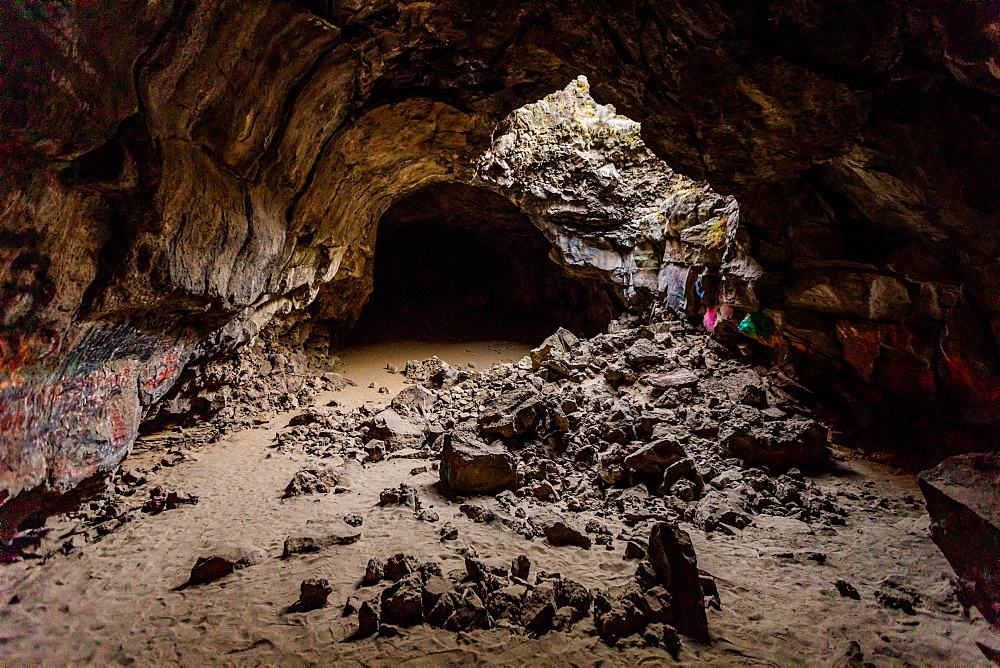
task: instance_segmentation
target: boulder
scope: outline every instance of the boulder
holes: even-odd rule
[[[727,457],[742,459],[747,465],[755,466],[763,465],[778,469],[814,467],[826,461],[829,457],[827,428],[811,419],[794,419],[754,425],[746,422],[724,425],[720,432],[720,441]]]
[[[522,624],[530,633],[543,634],[551,630],[557,609],[556,600],[556,583],[551,581],[544,581],[537,586],[525,597],[521,618]]]
[[[519,555],[516,559],[512,560],[510,568],[510,574],[512,578],[519,579],[523,581],[527,581],[530,572],[531,562],[529,558],[525,555]]]
[[[487,608],[491,616],[495,619],[507,619],[520,621],[522,612],[522,606],[528,588],[523,585],[510,585],[490,593],[486,602]]]
[[[266,553],[258,548],[232,544],[220,545],[212,550],[209,556],[198,558],[191,572],[189,579],[182,587],[206,584],[222,578],[236,571],[262,563],[267,557]]]
[[[700,642],[707,642],[709,638],[703,591],[695,553],[689,535],[677,525],[661,521],[653,526],[649,540],[649,559],[661,583],[670,594],[675,628],[682,633]]]
[[[484,405],[479,417],[480,430],[484,433],[507,438],[524,435],[533,431],[547,410],[541,394],[529,387],[523,387],[504,393]]]
[[[423,592],[419,574],[412,573],[385,590],[382,595],[382,623],[395,625],[404,628],[416,625],[423,621]]]
[[[1000,627],[1000,453],[971,453],[948,458],[931,470],[922,472],[918,477],[918,483],[927,503],[927,509],[931,519],[930,530],[932,540],[944,554],[959,578],[959,582],[967,597],[991,624]]]
[[[739,495],[735,492],[712,490],[699,502],[693,518],[693,524],[707,532],[727,526],[743,529],[751,523],[751,518],[745,513],[741,504]]]
[[[641,610],[630,600],[624,599],[613,602],[609,608],[595,613],[594,619],[597,632],[610,644],[622,638],[640,633],[646,628],[646,619]]]
[[[328,493],[334,490],[340,483],[340,473],[333,468],[326,466],[318,465],[303,469],[297,472],[284,490],[284,498],[315,493]]]
[[[563,328],[559,328],[555,333],[544,340],[541,345],[530,352],[531,366],[532,370],[537,370],[547,361],[552,359],[554,355],[567,353],[579,344],[579,339],[567,329]]]
[[[662,479],[665,471],[672,464],[686,458],[686,452],[678,441],[670,436],[658,439],[627,456],[624,461],[625,466],[640,473]]]
[[[426,440],[424,427],[402,417],[394,410],[390,408],[377,413],[366,425],[369,429],[368,437],[385,442],[387,450],[392,452],[407,448],[421,448]]]
[[[465,590],[455,606],[454,611],[444,624],[444,629],[455,632],[488,627],[489,619],[485,605],[473,589],[469,588]]]
[[[589,550],[592,544],[591,538],[581,529],[566,521],[555,516],[549,516],[533,522],[540,527],[550,544],[554,546],[562,546],[573,545]]]
[[[413,385],[404,389],[396,395],[390,403],[390,407],[399,413],[409,413],[423,416],[431,411],[437,399],[436,393],[428,389],[422,385]]]
[[[471,432],[463,430],[454,430],[443,435],[444,444],[442,450],[440,472],[441,479],[452,491],[462,494],[491,494],[507,489],[517,489],[518,477],[514,457],[500,444],[489,445],[481,441]]]
[[[301,583],[300,590],[300,597],[290,608],[289,612],[306,612],[325,607],[329,596],[332,592],[333,588],[326,579],[306,579]]]
[[[687,478],[703,489],[704,485],[703,481],[692,460],[685,457],[668,466],[664,471],[662,481],[659,487],[656,491],[656,495],[663,496],[669,494],[672,487],[682,478]],[[700,496],[700,488],[697,495]]]

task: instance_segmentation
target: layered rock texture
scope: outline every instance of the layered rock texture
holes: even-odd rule
[[[114,466],[127,451],[143,418],[188,367],[252,338],[277,315],[293,313],[335,321],[355,318],[370,290],[377,222],[393,203],[435,182],[473,182],[476,159],[491,145],[496,124],[516,108],[561,88],[581,72],[589,77],[595,97],[635,119],[650,150],[682,173],[738,198],[746,251],[734,251],[722,271],[743,280],[731,283],[722,322],[735,322],[748,310],[767,310],[787,343],[787,360],[826,394],[847,400],[860,431],[930,453],[997,446],[1000,316],[997,164],[1000,116],[995,7],[990,3],[775,0],[748,4],[719,0],[656,1],[598,6],[578,0],[526,3],[277,1],[255,3],[174,1],[152,3],[5,3],[0,51],[9,68],[0,82],[0,249],[0,500],[66,490]],[[610,272],[624,299],[653,280],[672,294],[707,291],[683,271],[700,264],[664,237],[664,256],[652,267],[657,232],[636,232],[634,245],[568,211],[579,199],[545,198],[520,190],[514,198],[559,248],[564,262],[585,272]],[[711,221],[736,212],[711,206],[699,235],[719,234]],[[668,218],[690,205],[653,205]]]

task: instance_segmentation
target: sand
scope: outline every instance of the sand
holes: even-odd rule
[[[513,533],[499,524],[474,524],[435,490],[436,473],[409,474],[425,460],[396,459],[369,465],[347,493],[281,498],[285,485],[312,457],[271,449],[276,434],[298,412],[288,412],[261,426],[194,449],[190,460],[159,472],[148,484],[199,495],[200,503],[155,515],[142,514],[103,539],[62,555],[0,567],[0,665],[233,665],[413,665],[674,665],[668,654],[656,649],[615,649],[584,633],[553,633],[534,639],[497,630],[459,634],[421,626],[399,637],[340,642],[354,631],[352,617],[341,617],[342,604],[355,589],[370,557],[406,552],[421,559],[441,561],[444,572],[463,567],[458,548],[472,545],[488,562],[528,554],[535,569],[561,573],[593,588],[627,581],[634,572],[636,562],[623,560],[623,541],[614,550],[555,547]],[[811,532],[809,525],[785,519],[761,520],[736,536],[708,535],[689,526],[701,568],[717,577],[723,609],[708,611],[713,643],[703,646],[686,641],[679,660],[682,665],[832,665],[855,640],[874,665],[986,665],[973,641],[1000,644],[980,617],[948,613],[951,569],[929,539],[926,518],[918,507],[903,513],[851,504],[848,526]],[[455,344],[383,344],[344,351],[340,371],[358,385],[319,396],[318,406],[333,400],[349,408],[370,401],[385,403],[405,385],[402,375],[388,373],[384,366],[437,355],[455,366],[517,360],[527,351],[525,345],[497,342]],[[882,465],[847,456],[835,472],[816,479],[821,488],[860,491],[871,481],[881,497],[919,496],[913,476]],[[271,558],[214,583],[179,591],[197,557],[223,542],[261,547]],[[285,536],[307,532],[307,522],[341,518],[351,512],[365,517],[360,542],[279,560]],[[886,576],[894,576],[920,592],[925,599],[914,617],[879,606],[872,593]],[[417,520],[409,508],[377,506],[379,491],[405,481],[419,487],[422,501],[442,516],[436,524]],[[287,613],[304,578],[326,577],[334,587],[328,607],[307,613]],[[147,466],[161,455],[139,445],[125,467]],[[850,581],[861,593],[861,602],[840,597],[832,584],[839,579]],[[459,540],[441,543],[437,532],[446,521],[459,528]],[[811,551],[826,554],[825,565],[801,556]],[[72,527],[55,517],[53,536]]]

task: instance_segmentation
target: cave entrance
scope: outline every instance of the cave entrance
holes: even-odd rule
[[[565,268],[551,258],[552,246],[524,212],[503,197],[487,189],[453,183],[439,183],[421,189],[392,205],[380,220],[375,248],[373,292],[350,336],[354,343],[400,340],[505,340],[536,343],[562,325],[581,335],[593,335],[605,328],[615,312],[609,294],[595,282],[569,276]]]

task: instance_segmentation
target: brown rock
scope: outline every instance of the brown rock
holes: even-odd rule
[[[991,624],[1000,627],[1000,453],[971,453],[949,458],[933,469],[921,473],[918,482],[927,503],[927,510],[931,518],[931,538],[946,557],[958,576],[960,584],[969,599]]]
[[[188,580],[182,587],[206,584],[222,578],[236,571],[262,563],[267,557],[266,553],[261,549],[236,545],[224,545],[213,550],[211,556],[198,558]]]
[[[649,558],[660,581],[670,594],[675,625],[678,631],[700,642],[709,641],[707,616],[705,612],[704,597],[697,565],[697,559],[688,534],[677,526],[666,522],[660,522],[652,527],[649,542]]]
[[[531,387],[523,387],[502,394],[484,405],[479,417],[480,430],[485,434],[492,434],[506,438],[524,435],[532,432],[547,410],[541,395]]]
[[[299,600],[290,607],[290,612],[306,612],[320,608],[325,607],[329,596],[332,592],[333,588],[326,579],[307,579],[301,583]]]
[[[662,479],[664,472],[668,466],[686,457],[686,452],[679,442],[669,436],[657,440],[637,450],[625,458],[624,462],[627,467],[641,473]]]
[[[444,443],[442,451],[440,473],[441,479],[452,491],[463,494],[491,494],[507,489],[516,489],[518,480],[514,457],[500,444],[488,445],[477,438],[471,432],[456,430],[443,434]]]

